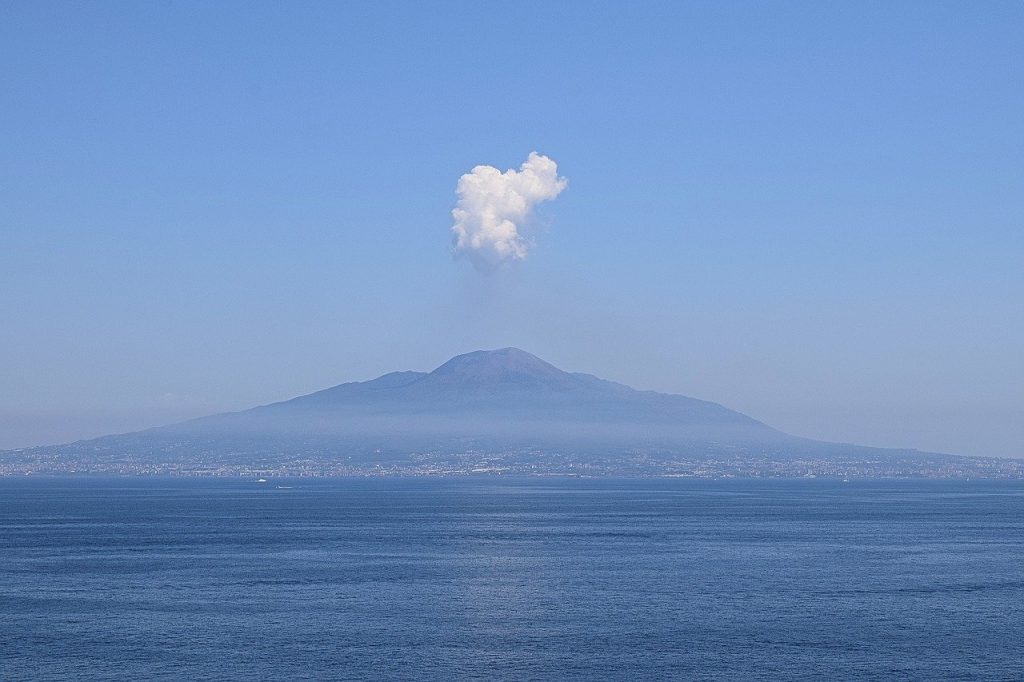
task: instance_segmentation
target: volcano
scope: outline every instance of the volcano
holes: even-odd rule
[[[19,456],[47,462],[75,461],[87,468],[120,466],[188,468],[245,467],[343,467],[348,470],[388,467],[428,466],[432,463],[499,461],[520,467],[551,469],[601,466],[603,471],[662,470],[673,463],[709,461],[790,462],[806,459],[876,461],[923,457],[922,453],[816,441],[785,434],[755,419],[715,403],[689,397],[635,389],[588,374],[567,372],[521,349],[507,348],[458,355],[430,372],[399,371],[369,381],[345,383],[310,394],[240,412],[219,414],[143,431],[21,451]]]

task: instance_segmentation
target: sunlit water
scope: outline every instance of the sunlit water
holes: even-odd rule
[[[254,481],[0,478],[0,679],[176,678],[215,679],[591,679],[682,678],[723,679],[1024,679],[1024,487],[1021,483],[592,481],[553,479]]]

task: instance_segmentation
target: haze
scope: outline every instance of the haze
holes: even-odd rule
[[[509,346],[525,348],[564,369],[720,403],[789,433],[826,440],[974,455],[1024,456],[1024,86],[1024,6],[1018,3],[652,4],[647,11],[545,4],[423,6],[412,4],[52,4],[41,2],[0,6],[0,449],[66,441],[267,403],[401,368],[427,371],[459,352]],[[532,151],[551,159],[568,183],[542,196],[523,227],[522,258],[453,258],[451,231],[459,178],[480,166],[520,169]]]

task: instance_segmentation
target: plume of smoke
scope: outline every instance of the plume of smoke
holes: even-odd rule
[[[519,170],[510,169],[503,173],[493,166],[479,165],[460,177],[456,190],[458,199],[452,215],[453,250],[456,256],[467,256],[480,271],[490,271],[506,262],[525,259],[532,244],[522,233],[536,204],[553,199],[566,188],[567,180],[557,176],[557,163],[548,157],[532,151]]]

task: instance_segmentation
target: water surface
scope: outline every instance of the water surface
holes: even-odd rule
[[[190,677],[228,679],[592,679],[596,678],[809,679],[1024,679],[1024,485],[1019,482],[832,482],[522,479],[293,480],[101,479],[0,479],[0,679],[129,679]]]

